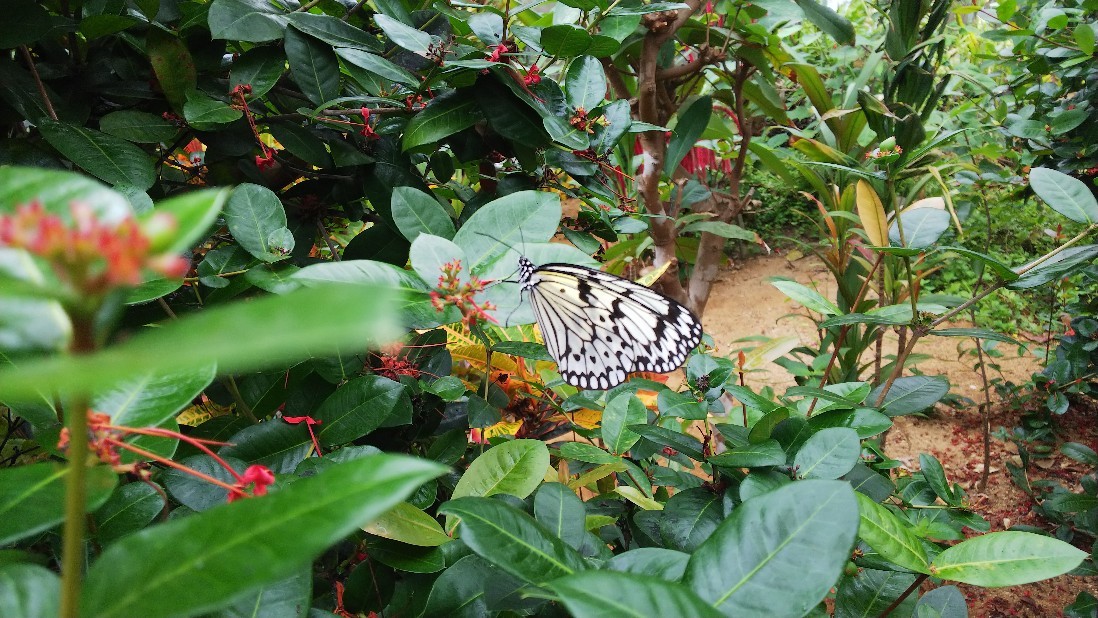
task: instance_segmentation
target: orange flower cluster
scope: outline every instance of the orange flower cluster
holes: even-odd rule
[[[143,280],[141,271],[148,269],[171,278],[183,277],[190,268],[190,261],[177,256],[150,255],[150,242],[132,216],[114,224],[102,224],[86,204],[74,203],[70,206],[72,223],[67,225],[58,215],[47,212],[39,201],[17,207],[13,215],[0,215],[0,246],[23,249],[50,262],[59,277],[82,293],[97,295],[118,287],[139,285]]]
[[[464,283],[460,282],[461,260],[454,260],[444,264],[438,282],[437,290],[430,293],[431,302],[437,312],[442,312],[448,304],[457,307],[463,316],[462,322],[469,326],[478,321],[486,320],[495,323],[499,323],[487,311],[496,310],[495,305],[489,301],[479,305],[474,299],[475,295],[484,290],[488,282],[479,280],[476,276],[470,275],[468,282]]]

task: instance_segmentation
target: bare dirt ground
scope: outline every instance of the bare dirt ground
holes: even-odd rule
[[[886,452],[916,471],[919,453],[929,453],[940,459],[948,478],[964,487],[975,510],[989,520],[992,532],[1004,530],[1015,524],[1048,526],[1031,511],[1031,498],[1014,485],[1004,464],[1011,459],[1018,463],[1016,445],[992,437],[989,482],[985,492],[977,492],[983,464],[983,444],[980,413],[975,406],[959,410],[941,405],[927,417],[899,417],[887,438]],[[770,277],[786,277],[814,287],[827,298],[834,298],[835,286],[827,270],[812,256],[790,261],[782,255],[755,258],[723,272],[713,291],[703,319],[706,332],[713,336],[722,353],[753,345],[734,341],[756,335],[772,337],[795,335],[805,344],[815,344],[817,332],[803,309],[767,282]],[[1035,584],[998,589],[988,589],[961,585],[972,616],[995,618],[1003,616],[1059,616],[1082,589],[1098,595],[1098,584],[1091,578],[1064,576]],[[921,373],[948,376],[954,393],[982,403],[983,391],[974,356],[963,352],[974,348],[972,340],[927,336],[914,351],[931,357],[916,364]],[[989,378],[1000,377],[1019,385],[1040,368],[1045,348],[1019,358],[1015,346],[1000,345],[1004,356],[993,361],[1001,366],[1001,372],[989,371]],[[1063,441],[1077,441],[1098,449],[1098,433],[1094,421],[1095,410],[1073,409],[1059,420]],[[1077,488],[1080,477],[1089,472],[1081,464],[1057,455],[1039,461],[1030,478],[1056,478],[1064,485]],[[756,390],[766,385],[782,388],[796,384],[782,367],[770,365],[766,370],[747,374],[747,384]],[[992,393],[991,427],[1011,429],[1019,424],[1019,412],[1006,402],[997,400]],[[895,352],[894,340],[884,350]]]

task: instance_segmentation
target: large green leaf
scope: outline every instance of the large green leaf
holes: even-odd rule
[[[419,147],[432,144],[444,138],[470,127],[483,118],[482,112],[474,97],[460,95],[456,91],[433,99],[409,121],[402,139],[402,149],[406,151]]]
[[[392,216],[400,232],[411,242],[424,233],[452,240],[456,232],[453,220],[444,207],[430,195],[411,187],[398,187],[393,190],[391,201]]]
[[[100,129],[106,133],[135,143],[151,143],[170,142],[179,132],[179,127],[171,122],[158,115],[134,110],[119,110],[103,116],[100,120]]]
[[[909,376],[896,379],[893,383],[881,405],[884,412],[891,417],[900,416],[921,412],[938,402],[949,391],[949,381],[943,376]],[[883,387],[879,386],[873,389],[867,399],[868,403],[875,404]]]
[[[411,402],[404,385],[384,377],[373,374],[353,379],[339,388],[322,403],[311,416],[322,422],[315,433],[322,446],[330,446],[348,443],[372,432],[378,428],[400,407],[411,409]]]
[[[580,554],[552,534],[527,514],[498,500],[483,498],[465,497],[448,501],[439,508],[440,513],[460,520],[458,531],[463,542],[479,555],[505,571],[529,583],[544,584],[557,578],[584,570],[587,566]]]
[[[194,60],[186,43],[169,29],[163,28],[151,28],[146,35],[145,49],[156,78],[158,87],[163,91],[165,97],[176,112],[182,111],[187,98],[186,93],[197,86],[197,69]]]
[[[612,453],[622,455],[640,440],[640,435],[627,428],[632,425],[647,423],[647,410],[641,401],[632,392],[625,392],[616,396],[607,403],[601,419],[601,436],[608,450]]]
[[[547,586],[556,594],[571,616],[579,618],[608,617],[622,617],[649,618],[661,616],[681,618],[711,618],[722,615],[684,586],[648,576],[614,571],[595,571],[579,573],[552,581]]]
[[[469,259],[468,269],[473,273],[483,277],[493,277],[514,271],[517,260],[516,246],[521,248],[523,243],[545,243],[556,233],[561,216],[560,197],[554,193],[535,191],[519,191],[494,200],[479,208],[461,227],[453,237],[453,241],[464,249]],[[498,262],[503,263],[496,269],[487,272],[488,266]]]
[[[1029,289],[1043,285],[1070,275],[1083,269],[1098,256],[1098,245],[1084,245],[1067,248],[1050,258],[1031,268],[1028,265],[1017,270],[1024,271],[1018,278],[1006,286],[1010,289]]]
[[[911,529],[909,524],[875,501],[862,493],[856,493],[860,514],[859,536],[883,558],[901,567],[922,573],[928,573],[928,557],[920,540]]]
[[[118,487],[104,504],[94,513],[95,527],[95,534],[100,544],[104,545],[143,528],[162,512],[165,506],[165,500],[155,484],[143,482],[133,482]]]
[[[11,563],[0,566],[0,615],[24,618],[54,618],[60,615],[60,602],[61,590],[59,577],[53,572],[41,566],[30,564]]]
[[[260,46],[247,50],[234,60],[230,73],[230,90],[237,86],[246,84],[251,87],[250,99],[263,96],[275,86],[285,71],[287,62],[285,54],[282,50],[271,46]]]
[[[335,50],[338,56],[348,63],[391,82],[407,86],[415,86],[419,83],[414,75],[401,67],[380,56],[357,49],[340,47]]]
[[[942,579],[961,582],[984,587],[998,587],[1019,585],[1034,582],[1064,574],[1077,567],[1090,554],[1055,538],[1025,532],[1005,531],[986,534],[966,540],[943,551],[934,558],[930,568],[931,574]]]
[[[112,185],[132,187],[142,191],[151,188],[156,179],[152,159],[142,150],[130,142],[114,136],[84,127],[48,120],[41,120],[37,127],[47,142],[75,164],[94,176]]]
[[[64,520],[65,482],[68,468],[59,464],[45,462],[0,470],[0,546],[6,545],[23,538],[49,529]],[[107,465],[88,468],[86,485],[87,489],[86,510],[91,511],[99,507],[111,495],[118,478]]]
[[[737,447],[708,459],[714,465],[731,468],[785,465],[787,458],[785,451],[776,440],[769,439],[764,442]]]
[[[924,249],[934,244],[949,227],[951,220],[950,215],[945,209],[928,208],[920,208],[908,209],[900,214],[899,224],[895,220],[891,224],[889,230],[889,241],[894,246],[900,246],[915,249]],[[903,224],[903,242],[901,242],[899,225]]]
[[[287,19],[286,15],[274,5],[264,0],[214,0],[209,9],[208,24],[212,38],[237,41],[258,42],[274,40],[282,38]]]
[[[427,53],[428,49],[432,43],[432,36],[428,33],[409,26],[402,22],[387,15],[378,13],[373,16],[375,22],[392,42],[398,46],[409,51],[423,55]]]
[[[511,495],[521,499],[530,495],[542,481],[550,465],[549,453],[545,443],[538,440],[521,439],[508,442],[493,447],[481,455],[470,464],[455,487],[452,497],[479,496],[486,497],[501,493]]]
[[[790,484],[745,502],[734,510],[707,541],[693,553],[683,581],[700,596],[727,616],[746,617],[754,616],[803,615],[822,600],[837,580],[849,556],[858,528],[858,511],[853,489],[843,481],[809,480]],[[805,569],[805,556],[812,556],[812,569]]]
[[[591,56],[582,56],[572,61],[569,66],[565,78],[565,88],[568,104],[575,109],[583,108],[589,113],[603,102],[606,96],[607,86],[605,71],[601,63],[595,58]]]
[[[291,424],[276,418],[245,427],[228,439],[229,445],[222,448],[218,453],[221,457],[231,457],[239,460],[246,464],[263,464],[277,474],[292,472],[313,450],[312,441],[305,426]]]
[[[668,175],[672,175],[688,152],[693,148],[708,124],[712,111],[712,99],[707,96],[697,97],[688,107],[680,109],[675,127],[667,148],[664,171]]]
[[[842,427],[832,427],[818,431],[806,440],[794,457],[793,464],[798,478],[837,479],[850,471],[859,460],[861,452],[861,445],[858,435],[853,429]]]
[[[534,513],[536,520],[556,536],[572,547],[578,549],[583,543],[586,532],[585,528],[586,510],[584,502],[568,487],[560,483],[543,483],[534,497]]]
[[[891,571],[864,568],[858,569],[856,573],[843,579],[838,588],[835,599],[835,618],[861,618],[881,615],[915,580],[915,575]],[[909,616],[916,600],[914,595],[909,595],[895,610],[898,615]]]
[[[297,290],[282,296],[273,296],[204,311],[171,321],[158,328],[148,329],[121,343],[94,354],[56,358],[27,363],[0,372],[0,401],[34,400],[44,391],[91,392],[109,384],[151,372],[167,372],[205,366],[214,361],[222,372],[242,372],[310,357],[363,350],[369,341],[384,342],[396,334],[394,295],[388,288],[365,286],[327,286]],[[315,319],[317,307],[324,307],[324,320]]]
[[[71,204],[75,201],[87,206],[101,223],[116,223],[133,214],[132,208],[124,196],[96,181],[75,173],[56,170],[17,166],[0,166],[0,184],[4,189],[0,194],[0,212],[11,213],[19,206],[36,202],[41,203],[44,209],[71,224]]]
[[[306,12],[293,12],[288,17],[289,23],[296,29],[333,46],[368,49],[381,51],[381,46],[377,38],[337,17]]]
[[[284,47],[289,64],[292,79],[300,87],[303,94],[315,105],[321,105],[338,97],[340,90],[340,75],[338,59],[331,45],[304,34],[295,27],[286,29]]]
[[[287,258],[294,247],[293,236],[288,234],[287,221],[284,207],[273,191],[260,185],[245,183],[235,188],[225,205],[224,212],[226,222],[232,235],[249,254],[265,262],[274,262]]]
[[[834,39],[838,44],[853,45],[855,41],[855,31],[852,23],[829,6],[813,0],[795,0],[804,12],[808,20]]]
[[[1085,183],[1078,179],[1058,171],[1041,167],[1030,169],[1030,187],[1048,206],[1073,221],[1090,224],[1098,223],[1098,201]]]
[[[431,516],[407,502],[401,502],[371,523],[363,528],[366,532],[406,544],[423,547],[436,547],[449,542],[453,539],[446,535],[440,524]]]
[[[618,571],[654,576],[667,581],[679,581],[684,574],[690,555],[683,552],[657,547],[640,547],[616,555],[605,563],[606,568]]]
[[[287,578],[270,584],[237,599],[231,604],[211,614],[208,618],[304,618],[308,615],[313,583],[311,568],[304,568]]]
[[[445,471],[436,463],[400,456],[376,455],[343,463],[267,496],[243,500],[147,529],[129,536],[109,547],[89,569],[82,602],[86,613],[103,618],[135,616],[154,617],[192,615],[217,608],[244,593],[295,574],[328,547],[410,495],[420,485]]]

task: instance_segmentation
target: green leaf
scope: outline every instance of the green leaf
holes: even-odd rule
[[[402,502],[397,505],[368,525],[362,527],[365,532],[411,545],[426,547],[435,547],[440,546],[453,540],[444,532],[441,526],[434,518],[407,502]]]
[[[667,148],[664,170],[666,175],[671,176],[678,167],[683,159],[695,145],[708,124],[712,111],[712,99],[707,96],[701,96],[696,99],[687,107],[680,109],[677,122]]]
[[[47,142],[75,164],[94,176],[112,185],[124,185],[143,190],[149,189],[155,183],[155,173],[152,160],[146,153],[130,142],[108,134],[82,127],[50,120],[41,120],[37,127]]]
[[[316,437],[324,447],[346,444],[370,433],[382,426],[398,407],[411,409],[411,401],[404,385],[376,374],[356,378],[341,386],[318,407],[312,416],[322,422],[316,430]]]
[[[264,0],[214,0],[209,9],[208,24],[212,38],[238,41],[259,42],[281,39],[287,22],[287,17],[274,5]]]
[[[312,594],[313,582],[310,569],[305,568],[285,579],[271,583],[236,600],[230,605],[210,615],[210,618],[251,618],[270,617],[305,618]]]
[[[963,595],[956,586],[946,585],[934,589],[922,595],[916,603],[913,615],[914,618],[969,618],[968,608]]]
[[[64,520],[65,478],[68,473],[67,467],[54,463],[39,463],[0,470],[0,546],[8,545],[20,539],[48,530]],[[93,511],[105,502],[111,494],[118,479],[109,466],[94,466],[87,470],[87,493],[85,505],[87,511]]]
[[[57,215],[68,224],[72,224],[71,204],[76,200],[87,206],[101,223],[116,223],[133,214],[132,208],[124,196],[96,181],[73,172],[18,166],[0,166],[0,185],[5,189],[0,194],[0,213],[14,213],[16,207],[38,201],[48,213]]]
[[[1026,271],[1008,285],[1008,289],[1028,289],[1040,286],[1067,276],[1084,268],[1098,255],[1098,245],[1087,245],[1067,248],[1033,268],[1024,267],[1018,271]]]
[[[302,461],[308,457],[313,448],[308,432],[304,427],[296,426],[279,419],[271,419],[244,428],[229,438],[229,445],[222,448],[218,453],[221,457],[232,457],[246,464],[263,464],[277,474],[292,473]]]
[[[813,0],[795,0],[797,4],[804,12],[807,19],[841,45],[853,45],[855,41],[855,31],[852,23],[827,5],[821,4]]]
[[[517,263],[515,248],[523,243],[546,242],[555,234],[561,217],[560,197],[553,193],[536,191],[520,191],[494,200],[481,207],[459,228],[452,240],[464,249],[469,259],[468,270],[483,278],[502,278],[514,270]],[[499,267],[501,277],[496,277],[495,271],[487,271],[488,266],[498,262],[506,262]],[[508,254],[514,255],[514,260],[508,261],[500,258]]]
[[[544,344],[520,341],[500,341],[492,346],[492,351],[497,353],[525,358],[533,360],[549,361],[553,360]]]
[[[911,574],[867,568],[864,568],[841,580],[835,598],[835,618],[849,618],[881,615],[914,583],[916,576]],[[914,595],[909,595],[894,609],[898,615],[910,615],[916,600]]]
[[[106,502],[94,513],[95,527],[95,534],[100,544],[105,545],[143,528],[153,521],[164,509],[165,501],[154,485],[144,482],[133,482],[118,487]]]
[[[939,250],[954,252],[979,262],[985,266],[991,268],[995,276],[1005,281],[1014,281],[1020,276],[1006,264],[990,256],[961,247],[949,246],[942,246]]]
[[[378,13],[373,16],[375,23],[394,44],[409,51],[425,56],[432,42],[432,37],[429,33],[416,29],[386,15]]]
[[[432,586],[422,616],[444,616],[456,618],[478,618],[489,615],[486,592],[498,579],[491,576],[500,573],[478,555],[465,555],[440,574]]]
[[[152,28],[147,31],[145,42],[145,51],[152,66],[158,86],[173,109],[178,112],[182,110],[187,99],[187,93],[195,88],[197,83],[197,70],[194,60],[186,43],[168,29]]]
[[[425,281],[436,285],[447,264],[453,262],[460,262],[461,267],[458,272],[459,279],[464,282],[469,280],[468,270],[465,266],[468,261],[466,255],[458,245],[444,238],[427,233],[419,233],[410,249],[410,259],[413,270]]]
[[[1092,25],[1087,23],[1080,23],[1074,28],[1072,33],[1076,44],[1083,53],[1088,56],[1092,56],[1095,51],[1096,34]]]
[[[211,131],[222,129],[228,124],[240,119],[243,115],[242,111],[234,108],[224,101],[207,96],[200,92],[193,90],[188,93],[182,109],[185,120],[194,129],[205,131]]]
[[[530,495],[541,483],[550,465],[549,452],[544,442],[538,440],[521,439],[503,443],[491,448],[476,459],[469,466],[456,485],[452,497],[457,498],[472,496],[486,497],[501,493],[510,495],[523,499]]]
[[[608,450],[612,453],[622,455],[640,440],[640,436],[626,427],[633,425],[647,423],[647,411],[644,405],[633,393],[625,392],[616,396],[607,403],[602,415],[601,424],[601,436]]]
[[[527,514],[500,501],[485,498],[465,497],[450,500],[438,508],[441,514],[460,519],[458,530],[462,541],[480,556],[507,572],[527,582],[542,585],[560,577],[585,570],[586,565],[580,554],[552,534]]]
[[[695,551],[714,531],[724,519],[724,497],[703,488],[696,487],[680,491],[673,495],[665,504],[659,519],[659,531],[663,541],[668,548],[688,553]]]
[[[933,575],[940,578],[985,587],[998,587],[1019,585],[1034,582],[1064,574],[1077,567],[1090,554],[1057,539],[1027,532],[1006,531],[987,534],[969,539],[946,549],[933,560],[930,570]]]
[[[570,488],[560,483],[543,483],[534,496],[534,514],[537,521],[548,529],[551,533],[571,547],[578,549],[582,546],[586,533],[585,525],[586,511],[585,504]]]
[[[619,6],[608,12],[608,15],[617,16],[629,16],[644,15],[650,13],[656,12],[677,11],[692,8],[688,5],[680,2],[652,2],[647,4],[638,4],[630,6]]]
[[[621,617],[650,618],[656,616],[674,616],[678,618],[711,618],[722,615],[684,586],[649,576],[611,571],[594,571],[580,573],[558,579],[549,583],[548,587],[556,594],[571,616],[582,618],[614,616]]]
[[[682,552],[658,547],[641,547],[618,554],[606,562],[604,566],[611,570],[652,576],[668,581],[679,581],[685,571],[690,555]]]
[[[943,209],[931,208],[915,208],[903,211],[899,218],[903,226],[905,242],[901,242],[899,227],[896,221],[892,222],[889,229],[889,240],[892,245],[916,249],[924,249],[934,244],[949,227],[951,219],[949,213]]]
[[[769,279],[768,282],[788,297],[809,309],[823,315],[839,315],[843,313],[837,306],[815,290],[797,282],[783,278],[774,277]]]
[[[606,97],[607,85],[605,71],[601,63],[595,58],[591,56],[582,56],[572,61],[569,65],[565,77],[565,90],[568,104],[573,108],[577,109],[582,108],[589,112],[602,104]]]
[[[682,393],[666,389],[660,391],[657,396],[657,406],[662,415],[692,420],[701,420],[707,417],[707,407],[705,403],[699,402],[689,393]]]
[[[455,91],[433,99],[409,121],[402,139],[402,150],[406,151],[422,146],[429,145],[472,126],[478,121],[483,119],[481,110],[473,97],[461,96]]]
[[[275,86],[285,71],[287,60],[283,51],[277,47],[267,46],[260,46],[248,50],[243,53],[233,62],[230,72],[230,91],[240,85],[247,85],[251,86],[251,92],[245,97],[249,100],[264,96]]]
[[[288,257],[293,248],[293,242],[288,246],[272,246],[270,242],[273,234],[280,230],[287,229],[287,218],[282,204],[273,191],[260,185],[245,183],[235,188],[225,205],[224,214],[229,229],[233,236],[248,253],[265,262],[275,262]]]
[[[338,56],[348,63],[391,82],[406,86],[413,87],[418,85],[418,79],[408,71],[380,56],[356,49],[339,47],[335,49]]]
[[[978,328],[968,328],[960,327],[958,328],[947,328],[930,331],[931,335],[947,337],[969,337],[993,341],[998,341],[1015,345],[1022,346],[1021,342],[1014,338],[994,330]]]
[[[879,434],[891,428],[894,424],[889,417],[873,409],[867,408],[858,408],[854,410],[831,410],[816,414],[809,419],[809,426],[816,431],[828,427],[846,427],[855,431],[860,439],[868,438]]]
[[[654,425],[643,424],[629,425],[629,429],[640,435],[644,438],[660,446],[669,447],[697,461],[704,461],[703,446],[700,440],[688,434]]]
[[[546,27],[541,30],[540,44],[546,53],[556,57],[567,58],[580,56],[589,50],[594,39],[584,28],[571,24],[560,24]]]
[[[153,427],[173,418],[186,407],[212,382],[216,374],[216,367],[212,364],[169,373],[147,373],[114,385],[97,393],[92,400],[91,407],[97,411],[109,415],[113,424],[134,427]]]
[[[202,311],[142,332],[119,344],[90,355],[62,357],[26,363],[0,372],[0,401],[12,402],[36,399],[42,391],[91,392],[109,384],[143,374],[176,371],[217,363],[219,370],[228,373],[239,373],[315,356],[323,357],[341,350],[346,353],[363,349],[368,341],[385,341],[396,333],[394,302],[396,295],[386,288],[365,285],[361,286],[323,286]],[[318,307],[325,307],[324,320],[314,319]]]
[[[836,581],[849,558],[858,528],[858,508],[853,489],[844,481],[809,480],[794,483],[749,500],[738,506],[705,543],[694,552],[687,566],[684,583],[725,615],[737,617],[803,615],[822,600]],[[805,569],[805,556],[812,556],[812,569]]]
[[[401,456],[376,455],[339,464],[314,477],[303,479],[270,495],[227,504],[130,535],[109,547],[89,569],[84,589],[83,605],[86,613],[104,618],[141,615],[148,618],[197,614],[217,608],[245,592],[297,573],[328,547],[406,498],[421,484],[442,474],[445,468],[431,462]]]
[[[862,493],[856,493],[860,515],[859,537],[883,558],[901,567],[920,573],[928,573],[929,564],[927,555],[921,541],[911,529],[910,525],[885,507]]]
[[[1076,442],[1069,442],[1061,445],[1060,449],[1063,454],[1072,459],[1091,466],[1098,466],[1098,453],[1086,445]]]
[[[179,132],[179,127],[159,116],[150,113],[133,110],[122,110],[108,113],[100,119],[100,129],[105,133],[137,143],[153,143],[170,142]]]
[[[53,572],[41,566],[30,564],[11,563],[0,566],[0,615],[24,618],[53,618],[60,615],[60,601],[61,593],[60,578]]]
[[[301,89],[302,93],[315,105],[321,105],[338,97],[340,92],[340,74],[338,60],[334,51],[330,45],[302,33],[293,26],[286,30],[284,38],[284,47],[293,80]]]
[[[763,442],[734,448],[724,453],[707,458],[714,465],[729,468],[757,467],[785,465],[788,456],[776,440],[770,439]]]
[[[717,221],[697,221],[684,226],[683,232],[707,232],[727,239],[740,240],[754,243],[758,241],[757,234],[734,224]]]
[[[395,187],[392,193],[391,204],[393,218],[402,235],[412,243],[422,232],[447,239],[452,239],[456,231],[452,217],[438,201],[431,196],[413,187]]]
[[[336,47],[362,48],[381,51],[381,46],[377,38],[337,17],[306,12],[295,12],[288,15],[288,22],[296,29],[312,37]]]
[[[565,442],[560,445],[560,457],[564,459],[596,464],[613,464],[619,462],[621,458],[593,445],[580,442]]]
[[[285,149],[282,154],[289,154],[297,157],[311,165],[322,168],[329,168],[334,166],[332,154],[327,150],[330,146],[313,131],[297,123],[281,122],[272,122],[269,126],[270,133]]]
[[[841,427],[834,427],[821,430],[809,437],[794,456],[793,465],[798,478],[836,479],[848,473],[859,460],[861,452],[861,444],[857,433],[852,429]]]
[[[907,376],[895,380],[881,405],[882,410],[890,417],[901,416],[921,412],[937,403],[949,391],[949,382],[945,376]],[[884,385],[874,388],[867,399],[870,404],[875,404]]]
[[[1059,171],[1041,167],[1037,167],[1030,170],[1030,187],[1049,207],[1073,221],[1090,224],[1098,222],[1098,201],[1084,182]]]

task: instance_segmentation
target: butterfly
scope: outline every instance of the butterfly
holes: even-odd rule
[[[644,286],[608,273],[570,264],[552,263],[536,267],[526,256],[519,256],[518,276],[521,292],[528,292],[536,320],[549,353],[557,363],[562,377],[567,383],[581,388],[606,390],[622,383],[630,372],[645,371],[666,373],[680,367],[701,339],[702,327],[697,317],[683,305]]]

